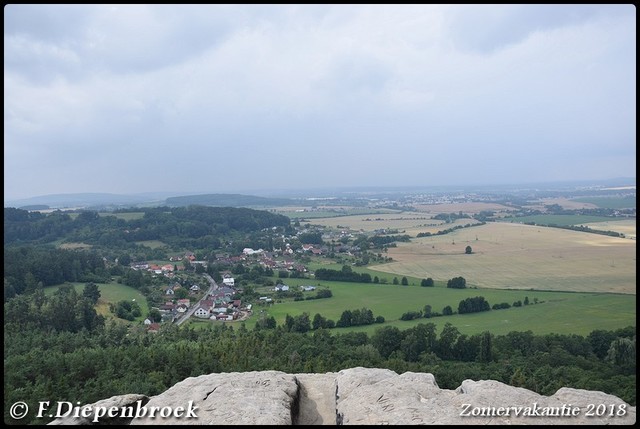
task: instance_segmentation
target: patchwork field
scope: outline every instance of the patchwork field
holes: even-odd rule
[[[545,210],[545,206],[550,205],[556,204],[567,210],[588,209],[593,209],[598,207],[594,204],[589,202],[579,201],[574,199],[562,198],[545,198],[538,201],[532,204],[525,206],[531,209]]]
[[[461,211],[465,214],[475,214],[484,211],[493,211],[497,212],[504,211],[510,211],[515,210],[511,207],[495,203],[473,202],[466,202],[462,203],[453,203],[422,205],[417,205],[415,206],[418,211],[428,213],[434,215],[441,213],[458,213]]]
[[[317,225],[321,225],[333,228],[347,227],[351,230],[369,232],[379,229],[396,229],[400,231],[410,230],[429,231],[431,227],[437,230],[443,229],[444,221],[432,219],[430,215],[418,212],[403,212],[401,213],[371,214],[365,215],[357,215],[318,219],[314,219],[312,223]],[[463,219],[468,223],[473,222],[473,219]],[[446,228],[455,224],[451,223]]]
[[[468,284],[483,288],[522,289],[636,294],[636,249],[634,240],[560,229],[507,223],[489,223],[481,226],[457,230],[447,235],[414,239],[409,243],[398,243],[398,247],[389,249],[388,254],[396,262],[370,267],[370,269],[384,272],[421,278],[431,277],[436,280],[445,280],[459,276],[465,277]],[[473,254],[465,254],[466,245],[472,246]]]

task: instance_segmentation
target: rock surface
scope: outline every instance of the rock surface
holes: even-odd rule
[[[288,374],[277,371],[211,374],[186,379],[147,401],[145,417],[130,418],[130,424],[141,425],[173,424],[250,425],[273,424],[286,425],[387,424],[400,425],[433,424],[444,425],[477,424],[553,424],[557,425],[594,424],[635,424],[637,410],[616,397],[599,392],[561,387],[554,395],[547,397],[522,388],[513,387],[493,380],[465,381],[455,390],[439,389],[433,374],[408,372],[400,375],[388,369],[372,369],[359,367],[326,374]],[[108,399],[110,404],[125,403],[125,397],[131,402],[140,395],[126,395]],[[51,424],[96,424],[90,419],[72,421],[68,419],[63,422],[57,420]],[[174,412],[178,407],[182,407],[181,415],[165,417],[162,413]],[[99,424],[116,423],[106,419],[100,419]],[[149,417],[150,410],[156,408],[156,417]],[[188,417],[188,410],[198,417]],[[105,406],[105,401],[94,404]]]

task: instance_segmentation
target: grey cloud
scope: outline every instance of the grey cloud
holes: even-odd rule
[[[617,15],[624,14],[629,5],[561,5],[543,4],[541,5],[505,5],[498,8],[485,5],[460,5],[452,6],[449,21],[449,26],[453,40],[457,47],[463,50],[477,51],[483,53],[489,53],[520,42],[534,32],[548,30],[582,23],[597,16]]]

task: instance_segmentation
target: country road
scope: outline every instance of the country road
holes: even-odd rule
[[[204,294],[203,298],[189,308],[187,312],[176,322],[176,325],[179,326],[191,317],[199,306],[202,300],[206,299],[210,295],[214,294],[214,291],[218,289],[218,285],[214,280],[209,274],[202,274],[206,278],[210,285],[208,291]]]

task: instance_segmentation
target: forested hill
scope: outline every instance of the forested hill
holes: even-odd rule
[[[209,206],[226,206],[239,207],[260,206],[264,207],[271,206],[282,206],[298,204],[295,200],[284,198],[269,198],[256,196],[237,194],[204,194],[202,195],[197,195],[170,197],[166,199],[166,205],[174,207],[177,206],[200,205]]]
[[[245,208],[190,206],[186,207],[163,207],[136,209],[135,212],[144,212],[140,219],[125,220],[116,216],[102,216],[94,211],[83,211],[74,220],[68,213],[58,212],[45,214],[13,208],[4,208],[4,244],[25,243],[43,244],[62,239],[90,244],[113,245],[121,245],[132,242],[146,240],[179,241],[183,244],[194,239],[202,240],[208,237],[214,239],[237,232],[248,233],[271,227],[286,227],[291,223],[288,217],[264,211]]]

